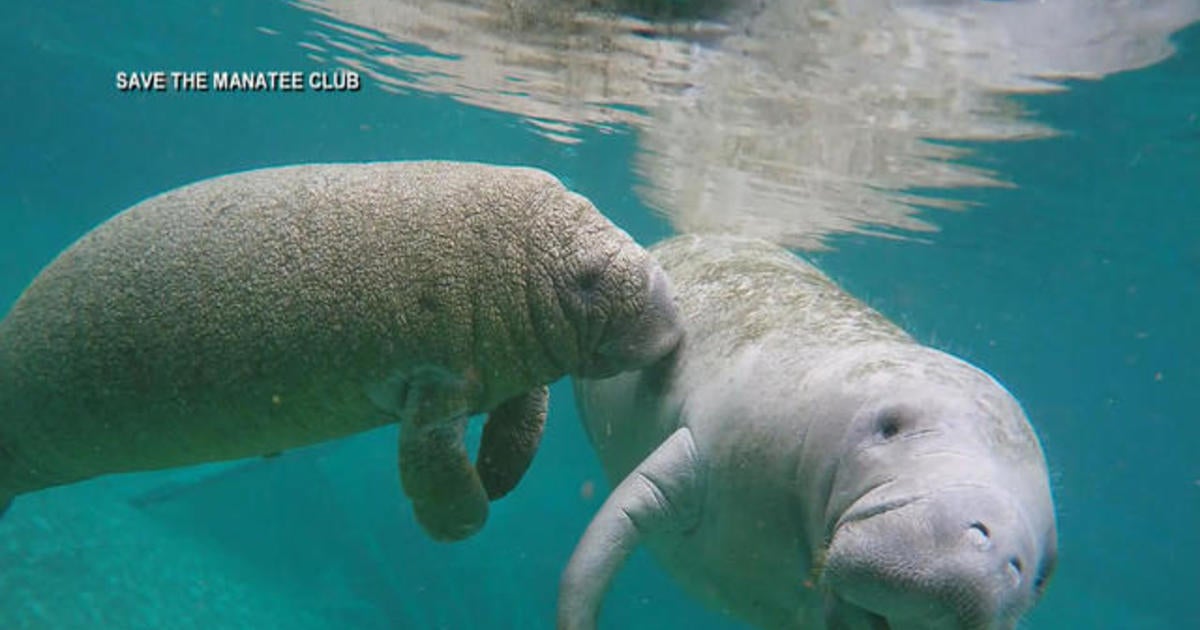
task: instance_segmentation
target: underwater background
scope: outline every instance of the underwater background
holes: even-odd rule
[[[777,40],[707,24],[680,35],[638,22],[595,33],[558,14],[488,23],[488,3],[450,2],[449,28],[403,29],[414,16],[387,17],[387,2],[27,2],[8,2],[0,29],[0,313],[55,254],[109,216],[149,196],[198,179],[251,168],[292,163],[436,158],[537,166],[553,172],[646,246],[679,230],[714,229],[772,235],[810,256],[838,282],[926,342],[959,355],[995,374],[1020,399],[1046,448],[1058,510],[1061,560],[1045,597],[1023,628],[1200,628],[1200,119],[1200,2],[1148,2],[1138,15],[1116,15],[1130,3],[1082,4],[1105,19],[1096,37],[1067,33],[1083,12],[1029,18],[1055,28],[1046,41],[1088,44],[1116,39],[1128,63],[1112,61],[1111,51],[1053,52],[1041,67],[1016,54],[1045,49],[1010,38],[999,55],[1011,72],[976,81],[988,68],[922,61],[911,46],[892,90],[870,70],[897,56],[898,26],[863,36],[861,26],[903,15],[912,30],[949,23],[1000,51],[997,25],[1038,2],[950,2],[833,2],[795,46],[814,44],[799,71]],[[552,628],[559,572],[608,487],[578,421],[568,381],[552,386],[549,427],[538,456],[516,492],[496,504],[482,533],[452,546],[427,540],[398,487],[394,427],[261,460],[111,477],[19,497],[0,523],[0,628]],[[188,69],[333,71],[348,68],[363,72],[362,90],[342,93],[126,93],[114,88],[115,72]],[[602,628],[740,628],[685,596],[643,551],[621,573],[602,610]],[[981,59],[970,42],[936,31],[936,59]],[[529,75],[503,66],[462,66],[486,53],[548,73]],[[817,94],[850,94],[864,112],[807,100]],[[761,94],[729,82],[750,76],[769,83]],[[757,16],[736,14],[729,22],[752,25]],[[704,116],[741,123],[717,129]],[[715,135],[737,127],[737,143]],[[976,116],[959,123],[948,111]]]

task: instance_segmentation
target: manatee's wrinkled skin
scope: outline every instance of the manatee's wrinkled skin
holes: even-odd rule
[[[897,327],[835,286],[818,270],[772,244],[737,237],[677,237],[651,250],[673,281],[685,333],[679,347],[656,365],[605,380],[577,380],[576,391],[587,432],[615,489],[587,529],[562,577],[559,607],[560,629],[594,628],[605,589],[629,553],[642,541],[685,588],[709,605],[759,627],[850,630],[1011,629],[1038,598],[1057,557],[1055,517],[1044,458],[1036,437],[1017,401],[986,373],[956,358],[918,344]]]
[[[143,201],[99,226],[62,253],[35,278],[0,324],[0,504],[20,493],[114,472],[153,469],[266,454],[352,434],[401,419],[402,480],[421,523],[435,539],[459,539],[479,529],[487,515],[487,496],[500,497],[516,484],[536,449],[546,411],[546,385],[567,373],[604,375],[646,364],[667,352],[680,337],[669,284],[653,259],[584,199],[541,170],[442,161],[294,166],[246,172],[195,183]],[[500,419],[479,452],[481,478],[472,466],[461,438],[469,415],[500,409]]]

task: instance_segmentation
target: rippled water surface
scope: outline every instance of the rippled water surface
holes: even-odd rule
[[[1061,563],[1045,599],[1024,624],[1032,628],[1200,628],[1200,424],[1200,331],[1200,27],[1196,0],[1011,2],[887,0],[705,2],[703,16],[652,10],[638,17],[613,10],[661,5],[617,0],[266,0],[250,2],[133,3],[17,2],[1,25],[0,303],[6,309],[42,266],[91,227],[145,197],[200,178],[256,167],[303,162],[434,158],[532,165],[552,171],[646,245],[675,232],[720,231],[762,236],[806,252],[846,287],[932,345],[960,354],[997,375],[1023,403],[1047,448],[1059,513]],[[452,547],[429,542],[416,526],[396,479],[394,427],[264,460],[107,478],[19,497],[0,524],[0,628],[549,628],[560,569],[607,489],[576,417],[568,384],[554,386],[547,439],[520,490],[497,504],[482,534]],[[356,70],[363,89],[344,93],[124,93],[114,86],[117,71]],[[602,626],[612,628],[738,628],[692,601],[643,553],[622,573],[607,602]]]

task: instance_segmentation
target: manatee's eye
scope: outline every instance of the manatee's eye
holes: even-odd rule
[[[601,276],[601,270],[594,266],[589,266],[577,277],[577,285],[580,291],[585,294],[590,294],[595,292],[599,287]]]
[[[604,283],[604,278],[608,265],[608,259],[601,257],[586,261],[575,277],[575,287],[580,299],[585,304],[590,304],[601,294],[601,290]]]
[[[908,420],[901,411],[894,409],[890,409],[884,411],[877,416],[875,430],[878,435],[884,439],[891,439],[895,437],[909,424]]]

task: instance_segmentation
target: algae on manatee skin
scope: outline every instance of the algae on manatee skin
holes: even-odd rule
[[[458,540],[482,528],[490,502],[516,486],[536,452],[545,418],[545,385],[569,374],[608,375],[645,365],[669,351],[680,338],[669,283],[650,255],[583,197],[543,170],[465,162],[411,161],[296,165],[228,174],[166,191],[120,212],[79,239],[39,273],[0,323],[0,503],[14,495],[112,473],[158,469],[264,455],[330,440],[400,421],[400,478],[418,519],[435,539]],[[461,442],[470,415],[492,413],[476,467]]]

